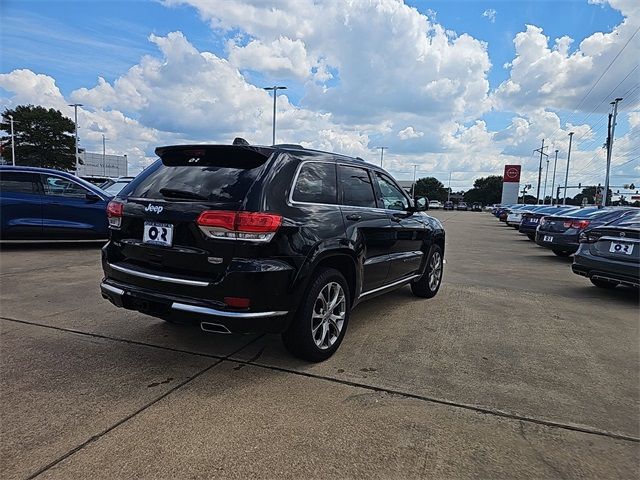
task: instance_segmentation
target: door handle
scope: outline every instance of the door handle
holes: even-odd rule
[[[358,214],[350,214],[346,216],[346,219],[354,221],[358,221],[361,220],[362,216]]]

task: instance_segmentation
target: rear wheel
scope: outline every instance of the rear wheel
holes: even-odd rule
[[[571,255],[571,252],[564,251],[555,249],[552,250],[554,254],[560,257],[567,257]]]
[[[535,233],[527,233],[527,237],[532,241],[535,241]]]
[[[330,268],[322,268],[316,274],[289,328],[282,335],[283,342],[288,351],[298,357],[307,361],[318,362],[328,359],[338,348],[345,334],[350,314],[351,302],[347,283],[343,275],[337,270]]]
[[[605,289],[612,289],[616,287],[617,287],[618,283],[614,282],[604,281],[606,280],[595,279],[591,278],[590,280],[592,284],[596,286],[597,287]]]
[[[414,295],[425,298],[431,298],[436,295],[441,285],[443,270],[443,260],[441,248],[437,245],[433,245],[430,250],[425,271],[421,277],[415,281],[411,283],[411,290]]]

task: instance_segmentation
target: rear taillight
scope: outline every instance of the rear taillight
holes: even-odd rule
[[[108,202],[107,209],[106,209],[109,226],[111,228],[117,229],[120,228],[122,220],[124,206],[122,203],[115,201]]]
[[[569,220],[564,222],[564,227],[568,229],[568,228],[572,228],[581,230],[586,228],[590,223],[590,221],[588,220]]]
[[[544,217],[542,217],[539,222],[539,225],[542,226],[546,224],[547,222],[546,218]]]
[[[599,240],[603,233],[599,232],[581,232],[579,236],[579,243],[595,243]]]
[[[201,230],[210,238],[236,240],[243,240],[259,242],[267,242],[271,240],[276,232],[282,224],[282,216],[274,214],[255,212],[213,211],[203,211],[198,218],[197,223]]]

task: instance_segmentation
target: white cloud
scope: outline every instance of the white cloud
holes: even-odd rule
[[[495,23],[496,15],[497,13],[495,9],[486,9],[482,14],[482,16],[487,18],[491,23]]]
[[[405,140],[417,138],[424,136],[424,132],[417,131],[416,132],[412,126],[409,126],[404,129],[398,132],[398,136],[401,140]]]

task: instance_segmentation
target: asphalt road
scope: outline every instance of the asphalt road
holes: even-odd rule
[[[0,477],[5,478],[352,478],[634,478],[640,467],[640,370],[638,293],[631,290],[602,291],[570,272],[570,260],[556,257],[485,213],[434,212],[447,226],[445,280],[437,297],[430,300],[415,299],[408,288],[365,302],[354,311],[346,338],[336,355],[325,363],[309,365],[288,357],[276,336],[209,335],[192,328],[174,326],[140,314],[116,309],[99,296],[99,249],[95,247],[16,247],[0,252],[0,353]]]

